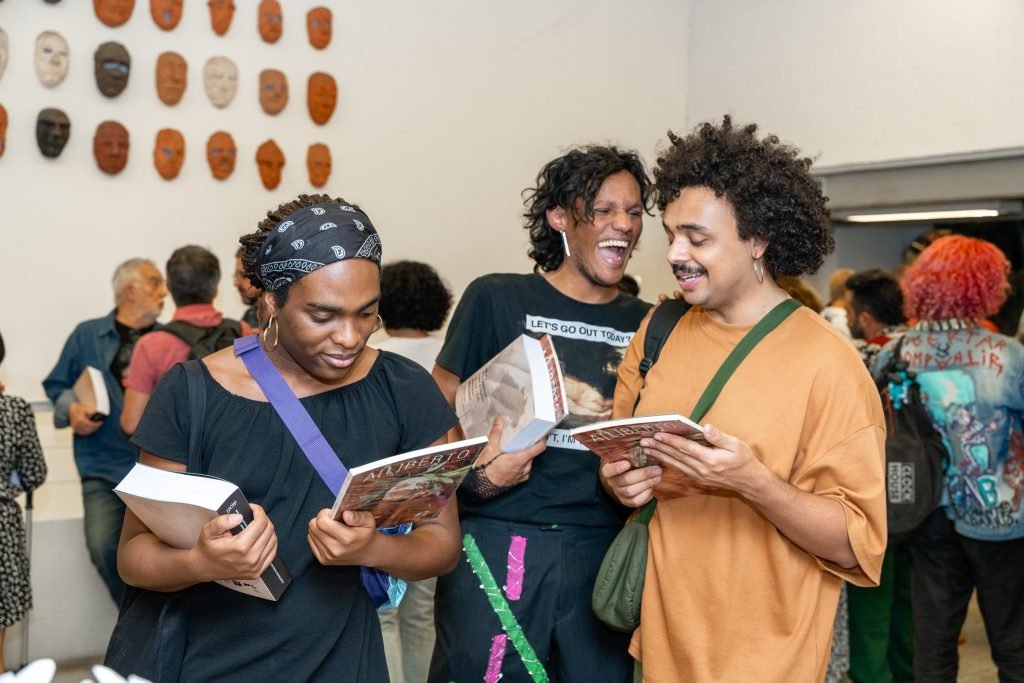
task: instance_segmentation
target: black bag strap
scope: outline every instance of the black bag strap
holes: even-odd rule
[[[677,323],[690,307],[684,300],[670,299],[659,304],[652,314],[646,332],[644,340],[644,356],[639,365],[639,370],[641,378],[645,379],[648,372],[660,355],[661,349],[675,327]],[[632,412],[635,413],[643,388],[643,384],[635,400]]]
[[[187,472],[201,473],[202,469],[200,449],[205,420],[206,398],[206,385],[199,360],[181,362],[185,371],[188,388],[190,410],[189,441],[187,467]]]
[[[699,399],[690,415],[690,419],[699,423],[709,410],[731,376],[745,358],[761,340],[782,323],[787,317],[802,305],[794,299],[788,298],[777,305],[756,324],[740,341],[732,350],[717,371]],[[645,524],[649,521],[657,504],[657,499],[652,497],[638,512],[636,519]]]

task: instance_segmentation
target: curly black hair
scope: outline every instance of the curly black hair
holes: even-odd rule
[[[902,290],[896,278],[882,269],[876,268],[855,273],[847,279],[846,287],[852,294],[852,306],[855,312],[866,311],[882,324],[889,326],[906,322]]]
[[[261,290],[265,290],[267,284],[256,270],[255,262],[256,256],[268,234],[272,231],[291,214],[300,209],[322,203],[336,203],[349,205],[361,211],[359,206],[343,199],[325,194],[301,194],[294,200],[281,204],[276,208],[267,212],[266,217],[257,224],[257,231],[239,237],[240,248],[238,254],[241,259],[245,276],[250,282]],[[274,291],[275,299],[278,307],[283,307],[287,301],[290,283]]]
[[[741,241],[759,237],[768,243],[763,264],[772,276],[814,274],[835,246],[825,197],[809,171],[812,160],[800,157],[797,148],[782,144],[777,136],[770,134],[758,140],[756,123],[734,129],[731,118],[726,114],[720,127],[708,122],[700,124],[689,136],[682,137],[668,131],[669,147],[660,153],[653,174],[655,181],[654,193],[657,207],[662,212],[686,187],[705,187],[728,200],[734,211]]]
[[[547,163],[537,175],[536,186],[523,191],[525,228],[529,231],[531,246],[527,254],[537,263],[533,270],[549,272],[559,268],[564,258],[561,236],[547,221],[547,211],[559,207],[570,210],[575,219],[593,220],[593,202],[604,181],[610,176],[623,171],[630,173],[639,184],[642,204],[646,212],[650,213],[652,185],[641,158],[636,152],[621,150],[613,146],[590,145],[576,148]],[[582,213],[578,209],[577,200],[582,200]]]
[[[427,264],[415,261],[403,260],[383,266],[381,276],[381,300],[378,311],[386,328],[397,329],[405,328],[431,332],[442,328],[453,302],[452,294],[434,268]]]

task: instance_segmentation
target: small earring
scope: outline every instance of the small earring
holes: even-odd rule
[[[373,331],[375,333],[380,330],[383,326],[384,322],[380,314],[377,314],[377,321],[374,326]]]
[[[274,351],[277,347],[279,340],[279,330],[276,315],[272,314],[267,324],[262,333],[262,340],[265,348],[269,351]],[[275,334],[273,346],[269,344],[268,341],[269,332],[272,326]]]
[[[567,239],[566,232],[564,230],[560,231],[560,232],[564,247],[565,257],[570,257],[571,255],[569,244]]]
[[[755,276],[759,284],[763,284],[765,279],[765,273],[763,264],[760,258],[753,261],[753,268]]]

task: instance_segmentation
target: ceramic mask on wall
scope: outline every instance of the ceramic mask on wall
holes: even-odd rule
[[[207,143],[207,160],[214,178],[221,180],[228,178],[234,171],[237,150],[233,138],[229,133],[219,131],[211,135]]]
[[[160,176],[166,180],[172,180],[179,175],[185,157],[185,142],[181,133],[175,129],[165,128],[157,132],[153,155],[154,164]]]
[[[238,69],[234,62],[222,55],[208,60],[204,66],[203,71],[204,88],[209,99],[214,106],[220,108],[228,107],[237,92],[238,82]]]
[[[53,108],[48,108],[41,111],[37,118],[36,133],[37,143],[42,154],[48,158],[58,158],[69,139],[71,124],[67,116],[63,111]]]
[[[331,10],[325,7],[316,7],[307,12],[307,31],[310,44],[317,49],[323,49],[330,43],[332,36],[332,15]]]
[[[316,143],[309,146],[306,160],[309,179],[311,184],[317,188],[323,187],[327,182],[330,176],[332,169],[332,161],[330,151],[327,145],[320,143]]]
[[[211,27],[215,34],[222,36],[226,34],[231,24],[235,9],[234,0],[208,0]]]
[[[258,10],[258,26],[260,35],[265,42],[273,44],[279,40],[283,31],[283,22],[281,6],[277,0],[261,0]]]
[[[183,10],[183,0],[150,0],[150,4],[151,16],[158,27],[166,31],[172,30],[177,26],[181,19]]]
[[[130,145],[128,132],[123,125],[115,121],[103,121],[96,129],[93,142],[93,152],[99,169],[105,173],[115,175],[121,172],[127,164]]]
[[[256,158],[262,183],[267,190],[275,189],[280,183],[282,169],[285,163],[285,158],[282,151],[273,140],[269,139],[260,145],[256,154]]]
[[[180,54],[168,51],[159,55],[156,65],[156,88],[159,99],[166,105],[173,106],[180,101],[187,87],[187,64],[185,60]]]
[[[309,77],[307,91],[307,105],[310,116],[315,123],[322,125],[328,121],[334,112],[337,101],[337,88],[334,78],[328,74],[321,72],[316,72]]]
[[[69,67],[69,50],[67,42],[60,34],[53,31],[44,31],[36,38],[34,57],[35,71],[40,82],[47,87],[53,87],[61,83],[66,77]]]
[[[121,94],[128,84],[131,67],[131,59],[127,50],[122,44],[115,42],[106,42],[99,46],[94,55],[94,71],[96,83],[100,92],[107,97],[115,97]]]
[[[0,104],[0,159],[3,155],[6,147],[6,132],[8,124],[8,115],[6,109]]]
[[[107,26],[112,27],[119,27],[128,21],[134,9],[135,0],[93,0],[94,12],[101,22]]]
[[[268,69],[260,72],[259,83],[259,99],[261,107],[266,114],[275,115],[281,112],[287,104],[289,99],[289,91],[287,79],[284,73],[275,69]]]

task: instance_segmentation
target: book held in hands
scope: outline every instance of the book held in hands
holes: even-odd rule
[[[76,397],[77,401],[90,410],[92,420],[98,422],[106,418],[110,413],[110,404],[108,392],[102,372],[93,366],[87,366],[72,386],[72,390]]]
[[[603,459],[610,461],[628,460],[635,467],[642,467],[648,464],[648,459],[640,445],[641,438],[648,438],[659,432],[681,436],[706,445],[703,429],[697,424],[687,418],[677,414],[664,414],[651,416],[626,418],[599,422],[575,429],[570,432],[571,436]]]
[[[370,511],[374,516],[377,527],[386,527],[408,522],[419,522],[435,518],[454,495],[456,490],[486,445],[486,436],[429,447],[379,460],[350,470],[332,508],[332,518],[339,519],[345,510]]]
[[[522,450],[542,439],[561,422],[568,412],[562,370],[550,336],[546,335],[538,339],[523,334],[510,344],[459,386],[456,395],[456,411],[466,437],[487,436],[496,417],[501,417],[503,424],[500,446],[506,452]]]
[[[244,522],[231,530],[232,535],[240,533],[253,521],[253,511],[245,497],[235,484],[210,475],[165,470],[137,463],[114,490],[127,506],[151,531],[165,543],[176,548],[191,548],[197,544],[203,525],[217,516],[236,513],[242,516]],[[215,583],[237,591],[273,601],[279,600],[292,578],[289,570],[280,557],[276,557],[258,580],[219,580]]]

